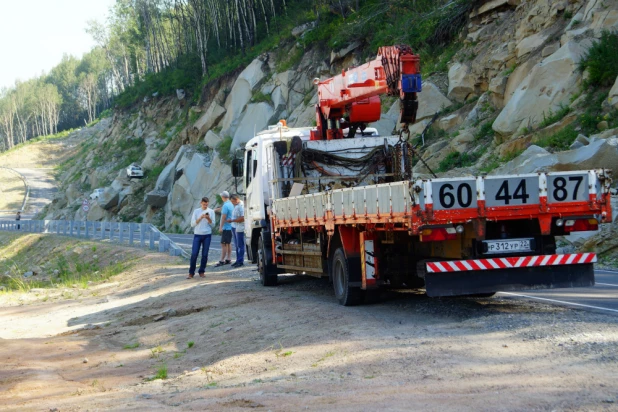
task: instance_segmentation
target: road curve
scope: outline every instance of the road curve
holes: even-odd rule
[[[18,168],[11,169],[23,175],[27,180],[30,190],[29,198],[26,205],[22,218],[27,219],[31,219],[47,205],[53,200],[53,197],[58,190],[55,184],[55,180],[51,173],[54,169],[40,169]],[[0,214],[0,218],[14,218],[14,213],[6,214]]]

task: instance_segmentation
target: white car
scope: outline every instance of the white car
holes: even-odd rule
[[[99,196],[103,193],[105,189],[103,188],[97,188],[89,196],[91,200],[95,200],[99,198]]]
[[[130,165],[126,170],[128,179],[135,178],[143,178],[144,174],[143,169],[139,166],[135,165]]]

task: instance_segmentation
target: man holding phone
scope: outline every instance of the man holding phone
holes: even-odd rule
[[[189,274],[186,279],[192,279],[195,274],[197,259],[201,246],[202,250],[202,256],[198,272],[200,277],[205,277],[205,271],[212,234],[212,228],[215,223],[215,215],[213,210],[208,207],[209,201],[208,197],[202,197],[200,204],[200,208],[194,210],[191,220],[191,225],[194,229],[194,234],[190,264]]]

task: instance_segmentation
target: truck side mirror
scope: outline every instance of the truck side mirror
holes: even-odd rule
[[[233,159],[232,162],[232,173],[234,177],[242,177],[244,172],[243,167],[243,159]]]

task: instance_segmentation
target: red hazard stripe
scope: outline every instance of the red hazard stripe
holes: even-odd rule
[[[526,267],[550,266],[572,264],[583,264],[594,263],[598,260],[595,253],[585,253],[581,254],[550,255],[498,258],[467,260],[460,260],[436,262],[428,262],[426,265],[428,273],[441,273],[478,270],[489,270],[513,268]]]

